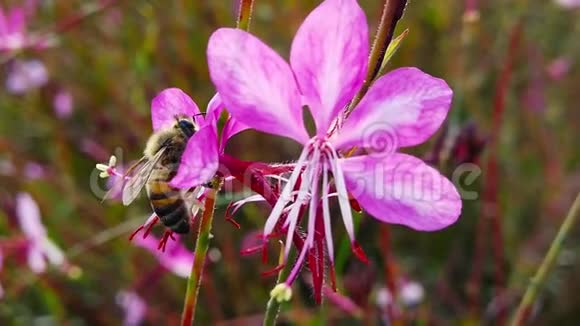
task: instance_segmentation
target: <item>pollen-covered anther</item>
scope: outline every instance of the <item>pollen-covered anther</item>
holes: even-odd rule
[[[278,284],[271,290],[270,295],[273,298],[279,303],[286,302],[290,301],[292,297],[292,290],[290,286],[289,286],[285,283],[281,283],[279,284]]]
[[[117,161],[117,160],[116,156],[112,155],[109,160],[108,164],[104,164],[100,163],[96,164],[96,169],[103,172],[99,173],[99,177],[103,178],[107,178],[113,175],[117,175],[119,173],[117,173],[115,168]]]

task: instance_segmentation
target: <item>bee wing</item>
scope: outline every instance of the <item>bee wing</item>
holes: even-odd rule
[[[123,188],[122,201],[125,206],[129,205],[139,194],[143,187],[147,182],[150,176],[153,169],[159,161],[165,151],[166,147],[162,147],[154,156],[151,160],[144,158],[142,165],[134,169],[135,171],[134,175],[128,179]],[[139,164],[140,160],[137,164]]]
[[[135,171],[141,169],[142,165],[146,163],[148,158],[142,157],[139,161],[130,166],[128,170],[120,178],[114,177],[117,179],[103,197],[102,202],[113,197],[113,194],[117,192],[119,188],[122,189],[127,179],[131,177]]]

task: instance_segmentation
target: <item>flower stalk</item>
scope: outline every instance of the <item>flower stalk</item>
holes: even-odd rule
[[[184,306],[182,317],[181,325],[184,326],[193,324],[198,295],[201,284],[203,271],[206,257],[209,246],[211,235],[211,228],[214,215],[216,195],[220,188],[223,182],[221,178],[217,177],[211,181],[212,186],[207,192],[205,200],[204,209],[199,226],[195,249],[194,260],[188,281]]]
[[[526,324],[527,320],[530,315],[536,298],[539,292],[542,288],[546,280],[548,275],[555,263],[563,246],[563,244],[568,234],[572,228],[580,212],[580,192],[576,197],[576,198],[551,245],[544,259],[536,273],[530,281],[522,300],[520,303],[512,321],[512,325],[517,326]]]
[[[380,72],[383,62],[386,53],[393,36],[396,25],[403,15],[408,0],[384,0],[384,4],[379,25],[372,47],[369,58],[367,74],[363,84],[359,91],[351,102],[347,110],[347,115],[353,110],[367,92],[371,84]]]
[[[263,323],[264,326],[274,326],[278,317],[281,303],[275,296],[271,296],[268,302]],[[291,264],[286,263],[283,269],[279,272],[276,284],[279,284],[285,280],[289,273]],[[279,265],[284,264],[284,245],[281,241],[280,245],[281,245],[279,260]]]
[[[254,0],[240,0],[239,7],[239,11],[237,23],[237,28],[241,29],[242,30],[249,31],[251,17],[253,9]]]

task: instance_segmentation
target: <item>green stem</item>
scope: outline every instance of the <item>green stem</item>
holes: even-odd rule
[[[271,296],[268,302],[263,323],[264,326],[275,326],[277,318],[279,314],[281,304],[272,296]],[[279,272],[276,284],[280,283],[287,278],[290,271],[291,264],[288,264],[288,261],[293,261],[290,259],[293,259],[290,254],[283,269]],[[279,264],[284,263],[284,246],[285,245],[281,244],[281,249],[280,253]]]
[[[384,0],[384,4],[380,22],[378,27],[369,58],[367,74],[361,88],[354,98],[351,102],[347,110],[347,115],[354,109],[368,90],[371,84],[379,72],[381,68],[386,51],[392,39],[397,22],[401,19],[408,0]]]
[[[580,212],[580,192],[576,198],[549,249],[543,261],[535,275],[530,281],[525,293],[512,321],[513,326],[525,324],[532,310],[533,304],[539,291],[541,290],[549,273],[558,257],[563,245],[563,243],[567,236]]]
[[[205,200],[204,209],[199,226],[195,249],[194,260],[187,285],[186,294],[181,324],[183,326],[193,325],[194,317],[196,308],[198,295],[201,284],[206,255],[209,247],[211,232],[212,222],[214,215],[216,194],[221,186],[221,181],[217,178],[212,181],[212,188],[208,190]]]
[[[237,28],[247,31],[249,31],[251,17],[253,8],[254,0],[240,0],[239,7],[239,11],[237,23]]]

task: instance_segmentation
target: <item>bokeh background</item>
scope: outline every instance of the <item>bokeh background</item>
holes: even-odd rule
[[[410,29],[389,67],[414,66],[448,81],[454,91],[454,104],[445,126],[428,143],[409,151],[429,161],[474,196],[465,200],[462,216],[455,225],[436,233],[419,233],[400,226],[383,225],[366,215],[356,214],[357,237],[372,262],[366,266],[351,255],[341,223],[335,223],[336,271],[342,298],[327,298],[321,308],[314,304],[307,269],[295,287],[294,299],[282,308],[281,322],[309,325],[346,323],[391,324],[496,324],[510,316],[580,188],[579,104],[580,98],[580,9],[574,9],[572,1],[496,0],[411,1],[395,33]],[[129,234],[151,214],[145,198],[126,208],[114,200],[100,203],[105,184],[96,177],[95,163],[106,162],[111,154],[119,155],[123,164],[139,158],[150,131],[150,100],[165,87],[181,87],[203,108],[214,93],[208,74],[204,50],[210,33],[221,26],[235,26],[237,1],[119,1],[0,1],[4,11],[19,5],[25,8],[28,32],[51,37],[46,47],[0,52],[0,285],[0,325],[60,324],[79,325],[107,324],[178,324],[187,280],[168,269],[159,255],[128,240]],[[239,252],[253,242],[269,212],[266,206],[247,205],[235,215],[242,228],[237,229],[223,219],[224,209],[234,197],[221,196],[214,224],[211,254],[202,285],[196,319],[200,324],[230,323],[259,324],[276,277],[263,277],[259,274],[275,266],[276,256],[263,265],[260,255],[241,256]],[[575,227],[534,309],[532,325],[572,324],[578,320],[580,281],[580,230]],[[319,1],[257,0],[250,30],[287,57],[292,37],[302,20]],[[229,143],[228,152],[243,159],[285,163],[297,157],[299,148],[292,142],[254,132],[243,132]],[[33,223],[38,216],[50,239],[65,254],[65,261],[36,270],[27,260],[32,240],[22,223]],[[373,33],[380,17],[382,1],[361,0]],[[191,250],[192,239],[181,240]]]

